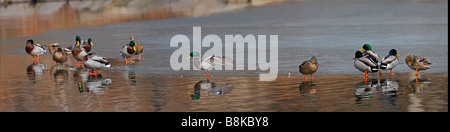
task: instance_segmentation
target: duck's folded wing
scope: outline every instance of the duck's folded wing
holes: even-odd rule
[[[365,58],[361,58],[363,59],[357,59],[366,65],[369,66],[374,67],[378,65],[373,61],[373,60]]]
[[[382,63],[387,64],[389,64],[398,59],[397,57],[393,56],[387,56],[383,58]]]
[[[108,63],[107,59],[106,61],[104,57],[97,56],[95,55],[90,58],[91,60],[99,62],[103,64],[107,64]]]

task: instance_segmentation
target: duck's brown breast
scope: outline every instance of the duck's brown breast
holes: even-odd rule
[[[27,44],[25,48],[26,52],[30,54],[33,50],[34,48],[35,47],[31,44]]]

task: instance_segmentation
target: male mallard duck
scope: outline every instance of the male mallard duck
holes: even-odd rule
[[[421,56],[409,55],[405,58],[406,65],[407,64],[411,69],[416,70],[416,72],[415,76],[419,75],[418,74],[418,71],[421,70],[426,70],[431,68],[431,62],[430,64],[429,59]]]
[[[318,67],[317,58],[313,56],[310,60],[307,60],[302,63],[299,67],[299,72],[303,74],[304,74],[305,80],[307,80],[307,79],[306,75],[309,74],[311,75],[311,81],[313,78],[312,74],[316,72],[318,69]]]
[[[135,44],[136,50],[135,55],[139,55],[139,58],[137,59],[141,60],[141,55],[143,51],[143,48],[141,44],[136,42],[135,42],[135,38],[133,37],[135,36],[131,36],[130,39],[130,41],[134,41],[136,45]],[[135,59],[137,58],[134,58],[134,54],[132,58]]]
[[[99,73],[101,69],[107,68],[111,67],[111,64],[103,57],[98,56],[94,53],[90,53],[85,56],[84,56],[83,60],[86,67],[90,69],[90,75],[95,75],[96,77],[98,72]]]
[[[355,54],[355,58],[352,59],[356,60],[354,62],[354,67],[362,72],[365,72],[365,75],[361,77],[366,78],[368,77],[368,72],[377,72],[379,71],[378,66],[372,59],[369,59],[369,57],[364,57],[361,51],[357,51]]]
[[[82,45],[82,49],[83,47],[87,54],[88,53],[92,50],[91,49],[92,45],[93,47],[93,43],[91,38],[90,37],[87,41],[83,41]]]
[[[39,56],[47,52],[42,45],[34,43],[35,42],[31,39],[29,40],[27,40],[25,49],[28,54],[32,56],[33,56],[33,63],[35,60],[35,56],[37,56],[37,61],[39,64]]]
[[[134,41],[130,41],[130,43],[125,45],[126,46],[123,46],[120,52],[123,57],[125,58],[126,64],[131,63],[135,62],[130,58],[130,61],[127,60],[127,57],[131,57],[134,56],[135,52],[136,54],[136,48],[135,43]]]
[[[381,65],[380,63],[380,68],[383,70],[390,70],[390,75],[393,75],[392,70],[394,68],[398,65],[399,61],[399,59],[400,55],[398,55],[396,50],[395,49],[391,49],[389,52],[389,55],[386,56],[382,58]]]
[[[231,66],[233,65],[233,61],[230,59],[224,56],[214,55],[208,57],[202,60],[200,58],[200,54],[197,52],[191,52],[189,57],[186,59],[190,59],[192,57],[194,61],[194,66],[202,70],[207,70],[206,77],[207,75],[207,79],[209,79],[209,70],[211,70],[214,66],[219,65]]]
[[[364,44],[363,47],[358,51],[363,51],[364,49],[363,56],[367,56],[371,57],[368,59],[372,59],[377,65],[379,61],[379,58],[376,52],[373,51],[370,44]]]
[[[81,43],[81,38],[80,36],[76,36],[76,43],[72,50],[72,55],[77,61],[77,66],[81,65],[79,64],[79,61],[83,61],[84,57],[88,54],[87,53],[83,47],[82,49],[80,45]],[[83,66],[84,68],[84,64],[81,64]]]

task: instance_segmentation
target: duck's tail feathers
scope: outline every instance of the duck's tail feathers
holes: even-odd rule
[[[387,64],[385,63],[381,63],[380,65],[380,69],[385,70],[387,68]]]
[[[107,62],[105,65],[106,68],[110,68],[111,66],[110,62]]]
[[[380,69],[376,66],[372,67],[371,66],[371,71],[374,72],[378,72],[379,70]]]

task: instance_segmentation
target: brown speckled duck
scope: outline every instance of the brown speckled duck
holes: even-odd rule
[[[64,48],[58,47],[56,51],[52,54],[53,58],[54,61],[58,64],[65,64],[65,63],[68,59],[68,55],[66,53],[63,49]]]
[[[431,62],[430,64],[429,59],[421,56],[409,55],[405,58],[405,61],[408,66],[409,67],[414,70],[416,70],[416,74],[413,75],[418,76],[418,71],[422,70],[426,70],[431,68]]]
[[[305,75],[304,76],[305,80],[309,79],[305,76],[309,74],[311,75],[311,81],[313,78],[312,74],[316,72],[318,69],[318,67],[317,58],[313,56],[310,60],[307,60],[302,63],[299,67],[299,72]]]

